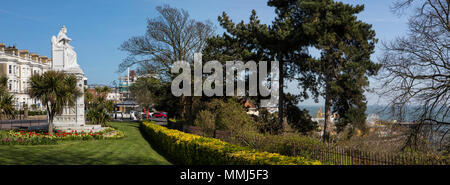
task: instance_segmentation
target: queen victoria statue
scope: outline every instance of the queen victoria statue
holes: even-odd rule
[[[83,94],[76,98],[76,104],[73,108],[68,106],[64,108],[62,115],[56,116],[54,122],[55,127],[62,129],[84,129],[85,127],[84,95],[84,80],[86,79],[83,71],[80,67],[77,62],[77,55],[70,43],[72,40],[67,35],[67,29],[64,25],[59,32],[57,36],[52,36],[51,40],[52,44],[52,60],[51,69],[57,71],[62,71],[68,74],[74,74],[77,78],[77,86]]]
[[[58,57],[61,59],[63,59],[58,62],[54,62],[52,67],[56,70],[57,69],[79,68],[79,65],[77,63],[77,55],[73,47],[69,44],[72,40],[65,34],[67,34],[67,30],[65,26],[63,26],[57,36],[57,37],[53,36],[52,39],[52,51],[53,57]],[[55,53],[53,51],[60,51]]]

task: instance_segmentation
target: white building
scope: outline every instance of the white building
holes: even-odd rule
[[[114,89],[111,91],[113,92],[109,92],[106,96],[106,100],[110,100],[116,103],[119,103],[120,102],[122,98],[122,94],[121,94]]]
[[[34,74],[41,74],[45,72],[51,68],[50,64],[52,59],[45,56],[40,56],[35,53],[29,53],[28,50],[18,50],[15,46],[11,47],[7,47],[2,43],[0,43],[0,75],[8,77],[8,82],[7,86],[10,92],[14,95],[14,99],[15,103],[17,109],[21,109],[25,104],[30,108],[34,104],[40,109],[44,109],[40,101],[35,99],[30,98],[28,94],[29,82],[30,77]]]

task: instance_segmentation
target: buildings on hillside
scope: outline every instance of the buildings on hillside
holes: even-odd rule
[[[318,125],[323,125],[325,120],[325,114],[326,113],[322,112],[322,108],[319,108],[316,114],[316,117],[311,118],[311,120],[316,122],[320,124]],[[332,113],[334,114],[330,115],[331,124],[334,124],[334,121],[338,119],[339,117],[340,116],[336,113]]]
[[[34,74],[41,74],[51,69],[51,65],[52,59],[45,56],[40,56],[36,53],[31,53],[27,50],[20,50],[14,46],[6,46],[2,43],[0,43],[0,75],[8,78],[7,86],[9,91],[14,95],[14,103],[17,109],[23,109],[26,105],[29,109],[34,103],[38,109],[42,109],[42,105],[40,101],[36,99],[31,98],[28,94],[28,86],[30,77]]]

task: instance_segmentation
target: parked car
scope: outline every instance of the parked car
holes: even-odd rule
[[[110,113],[111,118],[115,119],[117,116],[117,120],[118,119],[122,118],[122,114],[123,115],[121,111],[118,111]]]
[[[167,118],[167,115],[164,114],[159,112],[154,112],[156,113],[153,113],[152,117],[159,118]]]

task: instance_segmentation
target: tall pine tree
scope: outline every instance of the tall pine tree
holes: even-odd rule
[[[368,76],[375,75],[380,66],[371,61],[370,56],[374,51],[375,45],[377,41],[375,37],[375,31],[371,28],[372,26],[357,19],[357,14],[364,10],[364,6],[354,6],[331,0],[322,0],[318,1],[298,1],[312,11],[312,20],[309,24],[314,31],[312,33],[318,41],[313,46],[321,52],[321,57],[317,60],[316,69],[323,89],[322,94],[325,100],[325,120],[323,137],[326,142],[329,137],[330,119],[332,106],[340,116],[337,126],[341,128],[349,123],[356,127],[363,128],[365,124],[365,117],[366,103],[364,95],[364,88],[369,85]]]

